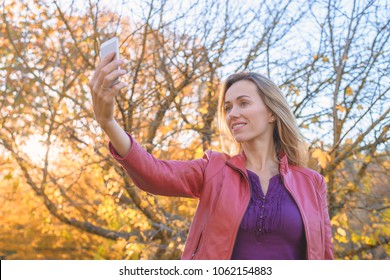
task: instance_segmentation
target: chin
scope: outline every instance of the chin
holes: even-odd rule
[[[249,140],[248,138],[244,137],[235,137],[235,141],[241,144],[241,143],[246,142]]]

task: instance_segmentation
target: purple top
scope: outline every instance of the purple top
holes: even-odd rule
[[[303,222],[300,212],[294,200],[285,187],[279,174],[270,179],[267,193],[264,195],[261,187],[259,177],[253,172],[247,169],[251,188],[251,198],[247,209],[242,220],[237,236],[232,256],[232,259],[245,260],[277,260],[306,259],[306,241]]]

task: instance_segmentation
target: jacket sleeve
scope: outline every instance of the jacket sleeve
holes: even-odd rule
[[[175,196],[199,198],[201,193],[204,179],[204,172],[208,163],[207,155],[200,159],[188,161],[162,160],[157,159],[144,149],[128,134],[132,143],[131,147],[127,155],[123,158],[119,156],[110,141],[109,148],[111,154],[124,168],[135,184],[141,189],[145,191],[156,195]]]
[[[321,201],[322,205],[321,205],[323,213],[325,230],[325,259],[329,260],[333,260],[334,258],[333,252],[332,237],[332,232],[328,208],[327,203],[328,205],[327,198],[327,190],[324,178],[321,176],[322,181],[321,182]]]

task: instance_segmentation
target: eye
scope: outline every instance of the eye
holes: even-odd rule
[[[226,106],[225,107],[225,112],[230,112],[231,108],[231,107],[232,106],[228,105]]]
[[[244,107],[248,105],[250,103],[246,101],[242,101],[240,104],[241,107]]]

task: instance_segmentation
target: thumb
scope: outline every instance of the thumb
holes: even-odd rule
[[[111,92],[110,90],[110,95],[112,95],[112,97],[116,97],[118,95],[123,92],[123,90],[129,86],[127,83],[123,82],[120,82],[118,83],[113,86]]]

